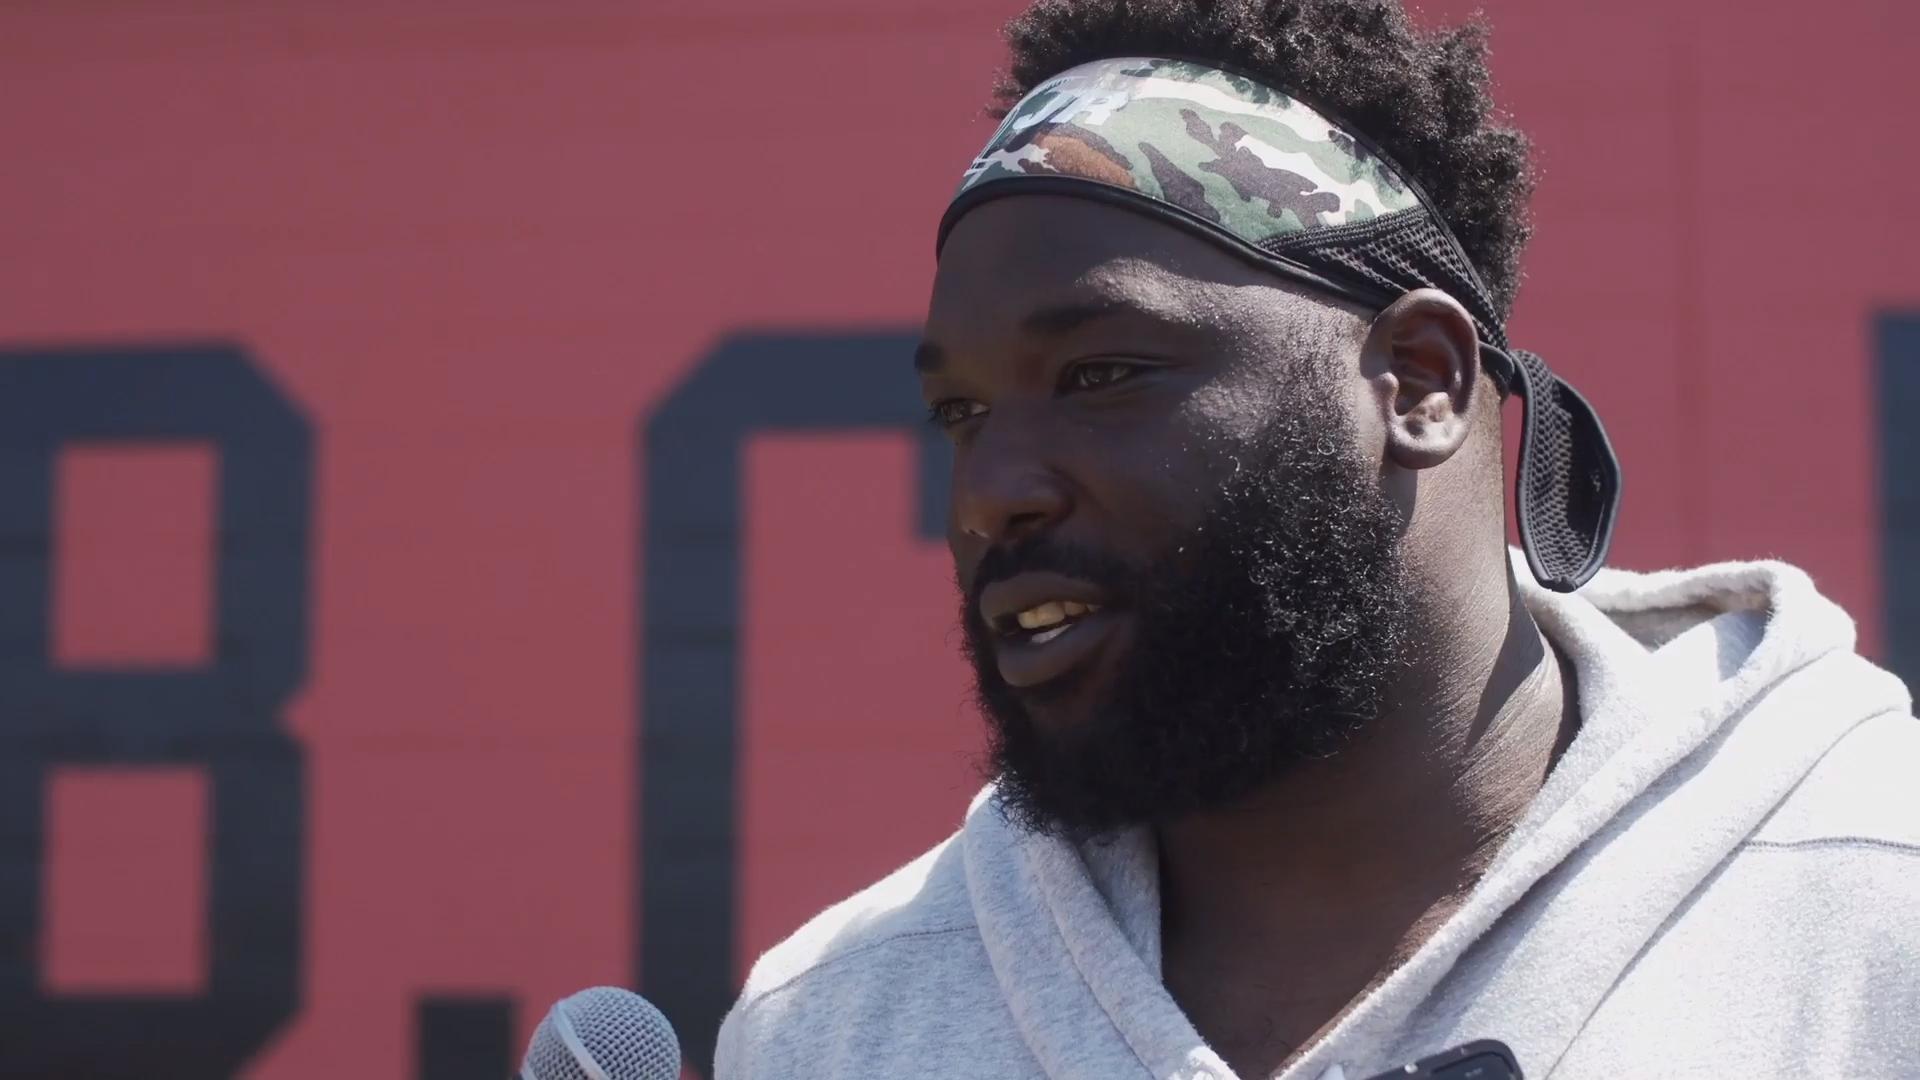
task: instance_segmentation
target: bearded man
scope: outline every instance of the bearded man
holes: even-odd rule
[[[1523,137],[1492,122],[1480,31],[1422,32],[1380,0],[1043,0],[1013,22],[1004,121],[969,169],[939,229],[938,270],[917,362],[931,416],[955,444],[949,536],[995,775],[953,838],[809,924],[760,960],[720,1034],[720,1080],[796,1077],[1362,1078],[1471,1040],[1500,1039],[1529,1076],[1910,1076],[1920,1068],[1920,803],[1912,784],[1920,740],[1905,688],[1854,653],[1852,622],[1792,567],[1762,562],[1647,575],[1600,570],[1619,499],[1618,468],[1594,410],[1503,328],[1518,280],[1530,176]],[[1521,550],[1507,547],[1501,404],[1522,406],[1515,503]]]

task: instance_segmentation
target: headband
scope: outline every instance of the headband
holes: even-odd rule
[[[1620,497],[1620,467],[1593,407],[1533,353],[1509,347],[1497,307],[1463,250],[1419,188],[1361,136],[1289,94],[1237,74],[1193,62],[1161,58],[1118,58],[1078,66],[1041,84],[1015,105],[974,161],[940,223],[936,252],[965,212],[998,196],[1050,192],[1108,201],[1197,234],[1296,281],[1378,310],[1417,287],[1441,288],[1466,307],[1476,325],[1484,365],[1502,394],[1516,393],[1525,404],[1515,497],[1521,544],[1535,579],[1550,589],[1572,592],[1604,564]]]

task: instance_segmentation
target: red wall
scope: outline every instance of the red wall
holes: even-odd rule
[[[221,851],[207,822],[246,811],[211,742],[154,751],[188,709],[58,689],[231,662],[246,672],[253,647],[210,598],[221,561],[299,554],[284,581],[302,600],[290,693],[216,700],[289,737],[302,783],[284,830],[296,900],[276,915],[297,938],[284,971],[241,975],[295,990],[240,1071],[259,1080],[424,1077],[420,999],[470,994],[511,1007],[514,1053],[548,1001],[578,986],[633,978],[638,928],[636,739],[646,697],[647,421],[729,334],[912,330],[930,277],[932,227],[960,168],[988,131],[979,112],[1013,3],[720,0],[683,15],[664,3],[258,4],[10,5],[0,24],[0,397],[24,401],[15,372],[92,355],[226,343],[283,398],[309,443],[238,464],[311,469],[304,548],[279,531],[219,525],[224,461],[255,444],[116,424],[81,396],[44,413],[65,424],[38,509],[34,450],[5,431],[7,564],[47,588],[0,594],[47,630],[0,640],[0,736],[15,767],[45,775],[0,851],[11,885],[0,903],[0,1047],[10,1042],[7,999],[50,1011],[207,995],[224,927],[204,914],[216,865],[244,880],[249,856]],[[1616,563],[1642,567],[1771,554],[1801,563],[1858,616],[1870,651],[1882,641],[1881,493],[1872,347],[1875,316],[1920,308],[1919,144],[1911,138],[1920,9],[1904,0],[1567,4],[1488,0],[1500,97],[1536,138],[1544,177],[1514,340],[1545,355],[1598,404],[1628,470]],[[754,437],[742,458],[739,591],[713,611],[737,636],[737,971],[811,913],[895,865],[953,827],[973,786],[976,733],[955,644],[944,549],[917,532],[914,439],[908,429],[815,427]],[[176,1052],[160,1024],[111,1035],[152,1062]],[[170,415],[168,402],[138,397],[112,408]],[[91,721],[116,733],[61,742]],[[1431,4],[1436,20],[1482,4]],[[784,390],[742,383],[740,402]]]

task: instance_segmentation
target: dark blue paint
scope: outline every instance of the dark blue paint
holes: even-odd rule
[[[785,431],[913,429],[920,431],[919,532],[929,538],[943,535],[950,452],[946,440],[921,424],[921,404],[910,358],[915,336],[904,332],[749,334],[724,340],[640,427],[639,458],[647,495],[642,560],[643,609],[639,832],[641,845],[636,893],[641,899],[637,968],[640,992],[655,1002],[676,1026],[690,1063],[707,1071],[720,1021],[734,994],[736,904],[737,770],[744,525],[741,464],[744,448],[755,434]]]
[[[461,995],[437,996],[429,995],[416,1002],[416,1080],[504,1080],[519,1068],[511,1042],[513,1002],[511,998]]]
[[[231,1075],[295,1014],[301,985],[305,775],[299,747],[281,729],[281,709],[306,672],[312,462],[309,423],[234,345],[0,351],[0,1076],[218,1077]],[[58,997],[42,993],[37,948],[44,867],[44,785],[49,772],[60,765],[181,765],[203,766],[210,781],[208,989],[200,996],[124,995]],[[212,441],[220,458],[214,660],[206,668],[176,671],[58,670],[49,661],[55,459],[69,440]]]

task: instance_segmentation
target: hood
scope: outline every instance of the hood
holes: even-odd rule
[[[1766,561],[1651,574],[1605,571],[1576,594],[1557,594],[1533,585],[1523,566],[1515,573],[1538,625],[1575,667],[1582,727],[1514,833],[1463,905],[1425,944],[1286,1071],[1286,1079],[1366,1076],[1474,1037],[1504,1038],[1532,1076],[1546,1073],[1633,958],[1837,741],[1868,717],[1911,708],[1904,686],[1855,654],[1853,622],[1796,568]],[[1143,834],[1085,848],[1016,831],[1000,819],[990,787],[972,809],[962,836],[969,892],[994,971],[1027,1044],[1051,1076],[1229,1077],[1232,1073],[1202,1041],[1160,983],[1155,855]]]

